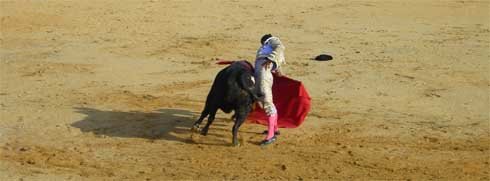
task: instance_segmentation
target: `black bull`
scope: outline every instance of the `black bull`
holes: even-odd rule
[[[205,118],[209,115],[207,123],[201,131],[201,135],[207,135],[209,127],[215,119],[215,115],[218,109],[220,109],[224,112],[229,113],[234,110],[234,114],[232,117],[234,120],[234,125],[232,130],[233,138],[232,142],[235,146],[239,145],[237,136],[239,128],[246,119],[248,115],[252,110],[252,106],[261,94],[257,91],[253,77],[253,67],[248,61],[236,61],[219,72],[216,77],[213,83],[210,91],[207,97],[204,109],[199,118],[194,124],[192,130],[198,130],[200,125],[204,118]]]

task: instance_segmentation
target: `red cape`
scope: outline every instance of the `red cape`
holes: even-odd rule
[[[310,103],[311,99],[307,91],[301,82],[284,76],[280,77],[274,76],[274,80],[272,89],[273,95],[273,101],[278,111],[278,127],[283,128],[295,128],[301,125],[305,119],[306,116],[310,110]],[[249,114],[248,119],[250,123],[255,123],[264,125],[268,125],[268,120],[266,115],[263,109],[258,106],[256,106],[254,110]]]

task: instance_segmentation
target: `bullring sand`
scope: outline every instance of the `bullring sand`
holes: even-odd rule
[[[47,1],[1,0],[0,6],[0,180],[232,180],[286,179],[291,180],[337,179],[344,180],[402,179],[489,180],[490,131],[489,118],[490,2],[462,0],[368,1],[338,0],[283,0],[279,1],[163,0]],[[261,35],[271,33],[280,37],[286,47],[285,74],[304,83],[312,98],[312,109],[304,124],[295,129],[284,129],[275,144],[262,148],[258,146],[264,126],[244,124],[239,133],[242,146],[231,147],[231,117],[221,112],[206,137],[191,133],[189,129],[201,110],[215,74],[223,67],[214,63],[216,58],[253,60]],[[335,59],[327,62],[317,62],[310,59],[321,53],[331,54]]]

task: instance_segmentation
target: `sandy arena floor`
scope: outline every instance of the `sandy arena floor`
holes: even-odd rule
[[[278,1],[164,0],[44,1],[0,0],[0,180],[232,180],[260,180],[269,179],[308,180],[397,179],[488,180],[490,152],[489,94],[490,90],[490,2],[462,0],[368,1],[340,0],[282,0]],[[303,125],[295,129],[283,129],[278,141],[269,147],[261,148],[257,145],[262,138],[263,125],[244,124],[240,131],[241,147],[231,147],[231,116],[220,112],[207,137],[191,133],[189,129],[201,110],[213,79],[222,66],[213,64],[216,58],[253,60],[261,35],[271,33],[280,37],[286,46],[286,75],[304,82],[312,97],[312,109]],[[334,55],[334,61],[316,62],[309,59],[321,53]]]

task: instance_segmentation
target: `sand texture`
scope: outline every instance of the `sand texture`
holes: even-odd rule
[[[390,0],[368,1],[340,0],[266,0],[191,0],[116,0],[50,1],[0,0],[0,180],[333,180],[372,180],[376,179],[401,180],[488,180],[490,152],[489,94],[490,90],[490,0]],[[189,129],[199,115],[215,75],[224,66],[214,64],[217,58],[254,60],[260,37],[265,33],[271,33],[280,37],[286,47],[285,75],[303,82],[312,97],[312,109],[303,125],[295,129],[283,129],[276,143],[264,148],[258,146],[264,126],[244,123],[239,132],[240,147],[231,147],[231,116],[220,112],[206,137],[193,133]],[[319,62],[310,59],[322,53],[333,55],[333,61]]]

